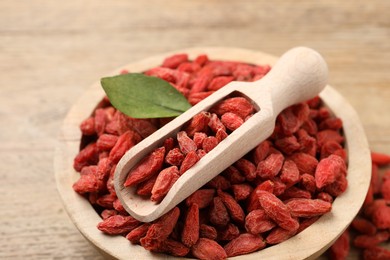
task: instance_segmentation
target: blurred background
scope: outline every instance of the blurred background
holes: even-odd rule
[[[72,104],[91,84],[119,66],[159,53],[192,47],[211,46],[239,47],[266,52],[278,56],[290,48],[299,45],[311,47],[323,54],[330,68],[330,83],[354,106],[361,118],[372,149],[381,152],[390,153],[390,38],[390,1],[384,0],[361,1],[347,0],[343,1],[329,0],[308,1],[300,0],[278,0],[274,1],[252,0],[235,1],[231,0],[147,0],[143,1],[109,0],[69,0],[65,1],[37,0],[24,1],[2,0],[0,6],[0,233],[0,259],[26,258],[31,259],[103,259],[100,255],[90,246],[73,225],[64,210],[56,190],[53,169],[53,155],[60,126]]]

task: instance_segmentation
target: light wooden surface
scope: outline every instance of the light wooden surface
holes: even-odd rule
[[[390,2],[386,0],[358,1],[302,1],[246,1],[175,0],[167,1],[113,1],[71,0],[65,1],[35,0],[25,1],[1,0],[0,5],[0,151],[1,155],[0,176],[0,259],[102,259],[95,249],[86,242],[65,213],[56,190],[53,172],[53,159],[59,128],[69,108],[88,86],[116,67],[157,53],[195,46],[218,46],[239,47],[264,51],[278,56],[293,46],[305,45],[321,52],[329,64],[330,74],[330,84],[346,97],[358,112],[365,128],[371,148],[377,151],[390,153],[390,43]]]

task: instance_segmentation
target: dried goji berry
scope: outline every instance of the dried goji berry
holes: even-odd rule
[[[244,122],[244,118],[243,120],[241,117],[234,113],[230,112],[225,112],[221,117],[221,121],[225,126],[228,130],[233,131],[240,127]]]
[[[164,160],[165,151],[165,147],[161,147],[156,149],[146,157],[139,162],[133,169],[131,169],[124,184],[126,187],[140,183],[156,174],[161,168]]]
[[[180,150],[179,148],[174,148],[170,150],[169,151],[165,157],[165,162],[171,165],[176,166],[180,166],[184,159],[184,155],[183,154]]]
[[[222,191],[223,190],[218,190],[217,193],[219,197],[220,197],[227,209],[230,215],[232,220],[238,223],[243,223],[245,218],[245,214],[243,210],[239,204],[231,195],[227,193]]]
[[[162,64],[162,67],[165,67],[173,69],[177,68],[181,63],[189,61],[188,60],[188,55],[184,53],[179,53],[181,54],[176,54],[169,57],[165,58]]]
[[[192,151],[188,153],[187,153],[180,167],[179,174],[180,172],[180,175],[184,174],[187,170],[191,168],[194,164],[198,162],[200,158],[196,152],[197,151]]]
[[[199,259],[206,260],[217,260],[226,259],[227,257],[226,253],[223,247],[216,242],[216,241],[206,238],[199,238],[198,242],[191,248],[191,251],[194,256]]]
[[[245,220],[245,229],[250,233],[256,235],[266,232],[270,230],[276,226],[275,222],[272,221],[268,216],[263,209],[252,210],[246,217]]]
[[[325,213],[330,212],[332,208],[332,204],[328,202],[322,200],[316,199],[295,198],[290,200],[289,200],[286,204],[290,211],[292,217],[313,217],[325,214]]]
[[[388,240],[390,236],[388,231],[381,231],[373,235],[358,235],[358,236],[354,238],[353,243],[355,247],[362,248],[371,248],[376,246],[383,242]]]
[[[228,223],[228,225],[222,229],[219,230],[217,239],[223,241],[229,241],[239,236],[240,235],[240,231],[238,227],[232,223]]]
[[[283,165],[284,159],[283,155],[281,154],[273,153],[275,154],[270,154],[266,159],[260,162],[257,166],[257,175],[263,179],[273,179],[280,171]]]
[[[262,238],[262,237],[258,236],[248,233],[244,233],[234,239],[224,246],[224,248],[228,257],[238,256],[239,255],[251,253],[264,248],[266,244]]]
[[[141,238],[145,236],[151,224],[149,223],[144,223],[130,231],[126,236],[126,237],[131,243],[135,244],[139,243]]]
[[[332,245],[329,249],[328,251],[331,258],[331,259],[338,260],[344,260],[348,256],[350,249],[350,235],[348,230],[345,230],[340,236]]]
[[[176,166],[172,166],[162,170],[158,175],[153,187],[151,193],[152,194],[150,199],[155,202],[160,202],[163,198],[168,192],[173,185],[178,179],[180,177],[178,168]]]
[[[234,197],[236,201],[241,201],[247,199],[250,195],[253,190],[252,186],[248,185],[250,184],[242,183],[244,184],[235,184],[231,186],[233,193]]]
[[[201,238],[207,238],[212,240],[216,240],[218,234],[216,229],[212,226],[204,224],[202,224],[200,225],[199,236]]]
[[[213,108],[210,110],[220,116],[228,112],[234,113],[240,117],[244,120],[251,114],[255,111],[254,107],[246,98],[242,97],[231,97],[233,98],[228,98],[221,101],[215,105],[214,104]]]
[[[184,225],[181,238],[182,243],[186,246],[189,247],[193,246],[198,240],[199,238],[199,231],[200,227],[199,220],[199,209],[197,204],[193,203],[189,208],[185,218]]]
[[[298,221],[291,216],[290,209],[279,199],[273,194],[259,189],[256,193],[257,193],[260,203],[262,207],[265,211],[267,215],[281,227],[284,229],[291,231],[295,231],[298,229],[299,225]]]
[[[288,239],[293,236],[297,233],[297,230],[287,230],[283,228],[279,227],[275,227],[277,228],[272,229],[270,233],[268,234],[266,238],[266,242],[271,245],[280,243]]]
[[[197,204],[200,210],[201,209],[205,208],[210,205],[211,201],[212,201],[215,194],[215,190],[213,189],[200,189],[196,191],[187,198],[185,202],[188,207],[192,205],[193,204]]]
[[[214,197],[212,202],[210,206],[209,213],[210,221],[213,225],[218,226],[225,226],[229,223],[230,219],[229,213],[228,212],[225,206],[220,197]]]
[[[219,142],[217,138],[213,136],[209,136],[205,138],[204,138],[202,143],[202,147],[205,152],[207,153],[213,149],[217,146]]]
[[[373,223],[368,220],[364,218],[358,217],[357,217],[352,221],[351,225],[355,230],[362,234],[370,235],[374,235],[377,231],[377,229]]]
[[[140,223],[139,221],[130,216],[114,215],[104,220],[97,225],[97,228],[103,232],[111,235],[124,234],[129,232],[138,226]]]
[[[363,250],[363,259],[366,260],[386,260],[390,259],[390,250],[382,247],[376,246],[371,248]]]

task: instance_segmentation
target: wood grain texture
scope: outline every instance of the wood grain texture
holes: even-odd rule
[[[90,246],[73,225],[64,211],[55,187],[53,172],[53,156],[60,125],[70,107],[89,85],[119,66],[157,53],[195,46],[218,46],[239,47],[264,51],[278,56],[293,46],[305,45],[321,52],[329,64],[330,84],[345,96],[358,112],[365,128],[371,147],[377,151],[390,153],[390,118],[386,113],[390,108],[390,20],[387,12],[390,8],[390,2],[385,0],[361,1],[324,1],[268,1],[258,0],[192,1],[167,0],[133,1],[120,0],[114,1],[70,0],[63,2],[44,0],[19,1],[1,0],[0,5],[0,128],[0,211],[0,259],[103,259],[100,255]]]

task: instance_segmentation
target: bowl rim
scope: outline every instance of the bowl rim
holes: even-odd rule
[[[284,242],[250,254],[236,257],[240,259],[252,259],[259,256],[263,259],[271,259],[276,255],[281,258],[296,259],[313,259],[321,255],[346,228],[356,215],[362,205],[369,186],[371,169],[371,158],[367,139],[362,125],[356,112],[346,99],[328,84],[325,89],[320,93],[320,97],[336,116],[342,119],[344,125],[343,129],[346,140],[346,148],[348,152],[348,189],[333,202],[332,211],[322,217],[307,229]],[[140,246],[131,244],[124,236],[109,236],[104,234],[95,227],[102,220],[88,201],[72,189],[72,185],[78,178],[80,174],[73,169],[73,159],[78,152],[81,136],[79,128],[80,123],[91,114],[93,110],[103,97],[104,92],[99,82],[94,82],[74,104],[68,113],[63,122],[57,142],[54,158],[54,169],[57,188],[65,208],[73,223],[87,240],[106,256],[119,259],[126,259],[130,256],[145,259],[187,259],[151,253]],[[277,57],[263,52],[239,48],[221,47],[197,47],[172,51],[152,56],[120,67],[108,74],[117,76],[123,69],[132,72],[141,72],[161,64],[164,58],[177,53],[187,53],[191,59],[201,54],[207,54],[210,59],[246,62],[253,64],[264,65],[268,64],[272,66],[277,61]],[[281,252],[280,247],[282,243],[285,252]],[[323,246],[326,239],[327,246]],[[352,191],[359,190],[357,194]]]

